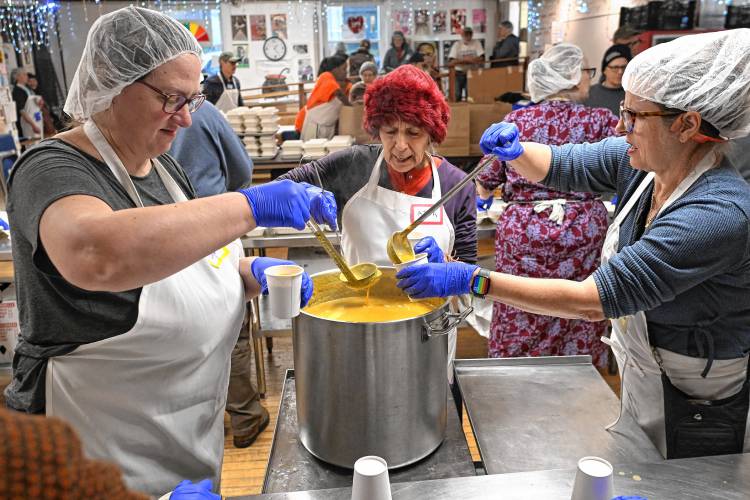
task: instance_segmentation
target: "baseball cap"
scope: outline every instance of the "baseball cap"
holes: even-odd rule
[[[463,28],[463,32],[468,32],[473,33],[473,28],[470,26],[466,26]]]
[[[639,35],[644,32],[635,28],[629,25],[623,25],[618,28],[615,32],[613,36],[613,40],[627,38],[634,36]]]
[[[219,59],[221,61],[238,62],[242,59],[240,57],[236,57],[233,52],[229,51],[225,51],[220,54]]]

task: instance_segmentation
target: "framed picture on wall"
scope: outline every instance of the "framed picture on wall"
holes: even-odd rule
[[[411,12],[407,10],[396,10],[392,12],[393,30],[396,31],[401,31],[405,36],[409,36],[411,33],[410,24]]]
[[[487,20],[486,11],[484,8],[479,9],[472,9],[472,21],[471,25],[473,28],[474,33],[485,33],[486,31]]]
[[[251,39],[254,41],[262,41],[267,38],[266,23],[266,19],[265,15],[250,15],[250,21]]]
[[[447,65],[448,61],[448,57],[450,52],[450,50],[453,44],[456,40],[443,40],[442,42],[443,64],[443,65]]]
[[[246,16],[243,15],[239,16],[230,16],[232,39],[234,41],[248,41],[247,19]]]
[[[447,25],[446,21],[447,15],[446,11],[438,11],[433,14],[432,19],[432,27],[433,33],[437,34],[446,32],[446,25]]]
[[[240,58],[237,65],[238,68],[249,68],[249,64],[248,49],[247,45],[233,45],[233,52],[236,57]]]
[[[452,9],[450,12],[450,19],[451,29],[450,33],[454,35],[461,35],[464,27],[465,27],[467,22],[466,15],[466,9]]]
[[[414,16],[415,36],[428,36],[431,34],[430,23],[430,17],[428,9],[418,9],[414,11]]]
[[[282,39],[287,40],[287,18],[285,13],[281,13],[279,14],[272,14],[270,18],[271,20],[271,28],[272,36],[276,36]]]

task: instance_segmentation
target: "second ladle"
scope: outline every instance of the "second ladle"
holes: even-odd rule
[[[373,285],[383,274],[376,265],[371,263],[361,263],[351,267],[346,262],[343,257],[335,248],[312,217],[308,220],[307,224],[324,249],[334,261],[341,272],[339,278],[349,286],[356,289],[365,288]]]
[[[443,196],[405,229],[401,231],[394,232],[389,239],[387,243],[387,254],[392,263],[399,264],[416,259],[412,246],[408,240],[408,234],[422,223],[437,210],[453,197],[456,193],[479,174],[483,169],[494,161],[495,157],[489,154],[486,160],[482,162],[462,180],[452,188]]]

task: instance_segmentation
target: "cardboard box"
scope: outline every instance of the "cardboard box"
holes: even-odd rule
[[[372,138],[370,134],[363,129],[363,104],[355,104],[351,106],[342,106],[339,114],[338,135],[349,135],[355,137],[355,144],[368,144],[380,142]]]
[[[498,68],[494,68],[470,70],[468,74],[468,96],[472,99],[474,103],[481,103],[490,104],[494,102],[494,98],[507,92],[522,92],[524,84],[525,73],[523,65]]]
[[[469,155],[483,155],[479,146],[479,142],[483,133],[491,124],[499,122],[512,110],[512,106],[507,103],[496,102],[492,104],[477,104],[475,103],[469,104]]]
[[[446,139],[435,148],[438,154],[445,157],[458,156],[469,156],[469,143],[470,105],[466,103],[450,103],[451,113],[451,117],[448,126]]]

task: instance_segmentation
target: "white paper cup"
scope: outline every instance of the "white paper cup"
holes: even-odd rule
[[[397,273],[403,269],[410,266],[415,265],[423,265],[428,263],[428,253],[420,253],[415,256],[415,259],[407,262],[398,264],[394,264]]]
[[[385,460],[376,456],[366,456],[357,460],[354,465],[354,473],[352,491],[352,500],[391,500],[392,498],[387,464]]]
[[[283,319],[289,319],[298,316],[300,311],[301,292],[303,268],[296,265],[280,265],[267,268],[265,272],[268,286],[271,312],[273,316]]]
[[[425,234],[417,231],[411,231],[407,236],[407,238],[413,248],[416,243],[428,235]]]
[[[601,458],[592,456],[588,456],[579,459],[571,500],[609,500],[614,496],[613,489],[613,467],[609,462]]]

